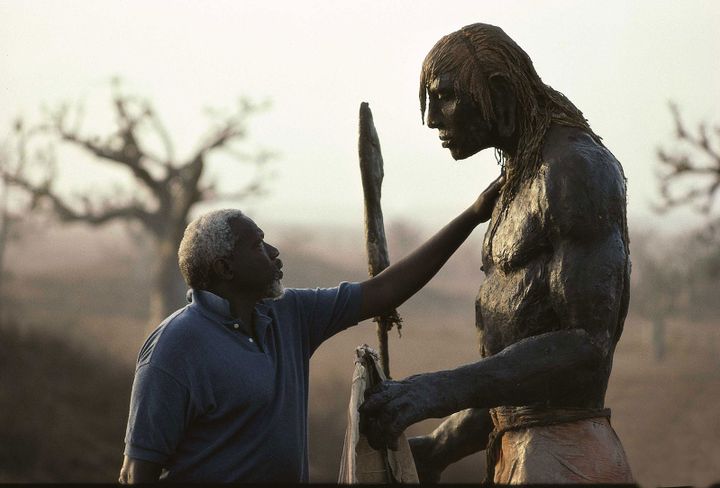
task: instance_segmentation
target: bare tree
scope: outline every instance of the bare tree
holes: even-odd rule
[[[212,200],[238,200],[263,193],[266,174],[262,169],[271,156],[266,150],[251,154],[238,151],[234,144],[247,138],[247,118],[262,107],[242,98],[233,114],[214,114],[216,124],[200,142],[190,156],[185,159],[177,158],[172,140],[149,102],[123,93],[115,83],[112,100],[116,128],[105,137],[83,135],[79,129],[80,110],[75,111],[76,119],[71,125],[71,110],[66,105],[48,114],[47,121],[38,128],[42,134],[52,137],[59,144],[74,147],[91,156],[97,162],[117,166],[130,172],[134,182],[133,188],[115,192],[113,196],[82,195],[77,198],[68,198],[53,190],[49,182],[38,184],[21,175],[4,172],[5,180],[48,204],[61,221],[100,225],[113,221],[123,221],[139,224],[153,239],[155,256],[150,304],[150,320],[155,324],[178,306],[182,283],[177,264],[177,249],[191,210],[198,202]],[[220,150],[229,151],[233,158],[250,164],[253,176],[233,192],[222,194],[217,189],[216,182],[205,179],[209,155]],[[161,142],[159,155],[147,141],[151,135]]]
[[[713,213],[720,193],[720,125],[714,125],[711,130],[706,122],[701,122],[694,133],[686,127],[675,104],[670,102],[670,109],[673,116],[677,141],[673,150],[669,151],[658,147],[657,155],[660,163],[659,178],[659,186],[662,202],[656,209],[663,212],[679,206],[689,205],[697,211],[706,216],[707,220],[700,229],[696,230],[690,237],[694,242],[693,254],[697,257],[694,262],[700,263],[695,271],[695,277],[707,277],[715,287],[715,282],[720,275],[720,215]]]
[[[658,247],[662,247],[658,239],[650,237],[643,252],[636,256],[640,273],[640,282],[634,295],[634,302],[653,323],[653,339],[657,358],[662,360],[665,350],[665,321],[668,316],[683,313],[692,319],[714,312],[716,300],[712,299],[717,293],[717,280],[720,275],[720,220],[712,214],[720,191],[720,126],[709,127],[702,121],[694,132],[687,127],[676,104],[670,102],[670,108],[674,122],[676,140],[670,150],[661,147],[656,150],[659,162],[658,177],[661,203],[655,207],[658,212],[665,212],[681,206],[688,206],[707,217],[707,222],[703,227],[684,236],[674,238],[663,252],[657,253]]]
[[[8,243],[12,240],[20,237],[19,226],[38,205],[38,199],[34,196],[21,195],[12,192],[10,182],[21,178],[25,178],[29,172],[26,153],[26,142],[29,135],[27,129],[19,118],[14,124],[10,136],[3,140],[0,146],[0,309],[6,309],[2,305],[4,298],[4,288],[8,275],[5,258]],[[46,163],[37,168],[43,173],[41,187],[50,188],[53,179],[54,169],[47,151],[51,148],[41,148],[35,156],[37,160]]]
[[[710,136],[707,124],[702,122],[698,125],[697,132],[693,133],[686,128],[675,103],[670,103],[670,108],[674,119],[677,142],[671,152],[659,147],[656,154],[660,162],[659,185],[662,201],[658,208],[660,212],[682,205],[690,205],[703,214],[710,214],[720,189],[720,126],[714,126]]]

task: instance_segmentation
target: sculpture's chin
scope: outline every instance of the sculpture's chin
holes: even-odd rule
[[[452,158],[456,161],[458,161],[466,159],[472,155],[473,154],[466,154],[456,150],[451,150],[451,154]]]

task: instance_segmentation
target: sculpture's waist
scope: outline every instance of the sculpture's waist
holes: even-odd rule
[[[501,406],[490,409],[490,414],[497,432],[539,426],[554,425],[593,418],[610,418],[611,412],[609,408],[554,407],[538,406]]]

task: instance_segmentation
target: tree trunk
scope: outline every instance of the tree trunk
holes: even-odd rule
[[[4,281],[6,276],[4,266],[4,258],[6,246],[7,238],[9,231],[9,227],[10,223],[8,219],[7,215],[3,215],[0,224],[0,310],[5,309],[2,305],[4,298],[4,292],[3,287]]]
[[[4,296],[3,284],[6,277],[4,263],[5,252],[10,233],[10,228],[13,221],[7,210],[8,200],[7,185],[3,185],[2,192],[2,200],[0,203],[0,310],[3,310],[2,304]]]
[[[666,331],[665,316],[655,316],[652,322],[652,332],[654,356],[657,361],[663,361],[666,353]]]
[[[150,305],[149,326],[152,330],[170,314],[187,303],[185,298],[186,286],[179,270],[177,252],[179,243],[175,236],[166,236],[156,239],[156,245],[157,249],[155,261],[153,267],[153,282],[150,294]]]

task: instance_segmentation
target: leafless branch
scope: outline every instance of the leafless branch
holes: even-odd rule
[[[120,205],[107,199],[94,203],[91,198],[86,195],[79,198],[84,207],[81,212],[52,189],[56,176],[55,154],[52,146],[41,148],[35,152],[32,161],[34,167],[43,166],[43,180],[38,183],[31,182],[26,173],[26,169],[31,165],[28,155],[28,137],[21,121],[16,124],[17,147],[16,152],[18,161],[14,168],[8,168],[4,165],[0,165],[0,177],[8,184],[23,189],[30,197],[29,211],[36,210],[42,201],[48,201],[59,218],[64,221],[82,221],[92,224],[98,225],[117,218],[134,218],[141,221],[146,225],[150,223],[150,215],[143,207],[137,198]]]
[[[50,181],[37,185],[24,178],[6,173],[0,169],[3,177],[7,182],[21,188],[31,194],[35,206],[42,200],[49,201],[58,217],[64,221],[81,221],[95,225],[99,225],[114,219],[136,219],[146,225],[152,222],[152,217],[137,201],[125,206],[97,209],[97,205],[92,203],[91,199],[86,196],[81,198],[84,208],[83,212],[76,210],[62,197],[52,191]]]
[[[276,157],[276,153],[268,150],[259,150],[255,152],[251,152],[241,151],[230,146],[222,147],[222,151],[233,157],[233,159],[239,162],[250,162],[258,166],[263,166]]]
[[[118,95],[113,101],[117,117],[118,130],[103,141],[96,137],[89,138],[81,135],[75,130],[68,127],[68,120],[69,111],[67,106],[63,106],[53,112],[50,116],[50,121],[44,128],[55,133],[64,141],[79,146],[98,158],[129,168],[136,178],[154,192],[161,191],[160,182],[155,179],[143,165],[143,161],[147,154],[139,145],[136,135],[136,128],[143,116],[132,114],[127,108],[128,100]]]
[[[696,133],[690,132],[686,127],[680,115],[678,108],[675,103],[670,103],[670,108],[674,120],[676,137],[680,147],[673,152],[669,152],[661,148],[657,149],[657,157],[661,165],[658,175],[662,202],[655,207],[659,211],[665,211],[681,205],[691,205],[698,211],[706,214],[710,213],[720,190],[720,149],[714,147],[708,135],[708,129],[705,123],[700,123]],[[720,127],[716,126],[712,129],[720,142]],[[704,183],[698,183],[700,177]]]
[[[227,118],[220,127],[207,136],[205,140],[196,151],[194,160],[204,155],[208,152],[216,148],[221,147],[235,139],[240,139],[246,136],[245,119],[244,113]]]
[[[163,162],[166,168],[168,169],[172,167],[172,162],[175,161],[175,154],[174,145],[164,125],[161,121],[156,113],[149,104],[146,107],[146,113],[150,124],[158,135],[165,149],[165,157],[163,161],[159,158],[153,158],[159,162]]]
[[[199,201],[220,198],[214,189],[214,184],[204,188],[200,188],[200,179],[203,173],[207,154],[216,150],[233,151],[232,143],[244,139],[247,133],[246,125],[248,116],[252,113],[264,107],[264,104],[254,104],[246,99],[241,99],[235,113],[224,115],[214,111],[210,111],[212,116],[220,122],[201,142],[191,158],[184,164],[176,168],[169,168],[165,183],[169,185],[179,178],[184,188],[193,188],[193,192],[185,192],[185,201],[180,206],[189,210],[191,205]],[[232,199],[237,199],[259,194],[261,185],[259,177],[255,182],[240,190],[227,195]],[[250,160],[259,167],[272,157],[270,152],[261,152],[255,155],[240,153],[233,154],[237,160]]]
[[[234,201],[246,199],[250,197],[260,196],[264,195],[266,191],[262,179],[258,177],[239,190],[231,192],[218,192],[213,189],[205,189],[202,196],[202,200],[227,201]]]

